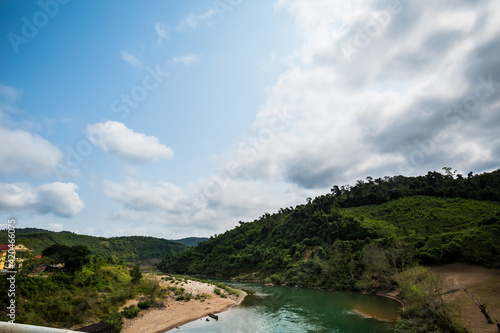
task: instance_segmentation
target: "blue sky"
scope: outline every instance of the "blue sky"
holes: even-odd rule
[[[494,1],[372,1],[344,2],[294,0],[262,1],[231,0],[163,1],[82,1],[74,0],[8,1],[0,1],[0,208],[5,218],[17,217],[19,225],[105,236],[146,235],[170,238],[209,236],[283,207],[305,202],[307,197],[325,193],[335,184],[352,184],[358,179],[400,174],[415,175],[449,166],[461,173],[490,171],[499,168],[500,142],[498,138],[500,75],[500,26],[500,11]]]

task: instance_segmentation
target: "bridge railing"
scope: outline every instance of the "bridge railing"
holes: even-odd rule
[[[5,333],[74,333],[79,331],[73,331],[71,330],[54,328],[38,326],[29,325],[13,323],[4,322],[0,322],[0,332]]]

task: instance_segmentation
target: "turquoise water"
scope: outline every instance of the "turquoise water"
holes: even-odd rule
[[[236,288],[243,289],[249,293],[242,304],[220,314],[218,321],[201,319],[172,330],[171,332],[235,333],[240,332],[248,333],[259,332],[273,333],[284,332],[307,332],[370,333],[391,332],[392,325],[389,321],[394,321],[398,316],[399,303],[390,299],[357,293],[318,290],[280,286],[268,286],[250,283],[230,284]]]

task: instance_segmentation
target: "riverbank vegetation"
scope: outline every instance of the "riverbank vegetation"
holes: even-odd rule
[[[128,315],[127,309],[118,313],[119,308],[128,300],[140,296],[154,304],[161,293],[158,282],[153,279],[138,277],[125,264],[117,264],[110,259],[102,259],[98,256],[87,257],[89,250],[82,246],[68,247],[54,246],[46,250],[47,258],[51,257],[66,264],[71,262],[75,263],[70,270],[37,274],[32,272],[28,263],[16,275],[16,323],[22,323],[43,326],[69,328],[80,327],[103,320],[113,323],[118,333],[123,317]],[[7,292],[7,280],[3,277],[0,281],[0,302],[8,305]],[[1,309],[0,316],[5,316],[5,310]],[[76,255],[67,257],[67,253],[72,253]],[[37,261],[31,263],[37,265]]]
[[[308,199],[306,204],[284,208],[273,214],[266,213],[253,222],[240,222],[239,226],[187,250],[166,256],[160,266],[163,271],[184,274],[205,274],[231,277],[241,280],[260,280],[268,283],[371,292],[389,291],[397,287],[408,305],[399,324],[403,332],[405,323],[414,327],[413,332],[433,325],[443,332],[459,332],[463,329],[457,323],[452,310],[432,305],[440,303],[439,298],[427,292],[427,284],[418,281],[434,281],[430,274],[419,271],[418,264],[433,265],[454,262],[464,262],[494,268],[500,268],[500,170],[479,175],[469,173],[467,177],[451,172],[451,168],[443,168],[445,173],[431,172],[424,176],[414,177],[398,176],[372,180],[371,176],[353,186],[333,186],[331,193]]]
[[[87,248],[79,245],[71,247],[62,245],[53,245],[43,251],[45,261],[65,264],[65,270],[60,269],[55,272],[33,273],[41,261],[33,259],[25,264],[16,275],[16,293],[15,297],[16,315],[15,322],[33,325],[73,329],[99,322],[106,322],[112,324],[116,332],[120,332],[125,319],[135,318],[140,312],[151,307],[164,308],[167,302],[179,301],[188,302],[192,299],[204,301],[213,297],[208,294],[193,294],[185,290],[184,285],[192,281],[196,281],[209,284],[208,288],[220,297],[225,298],[233,295],[239,298],[240,292],[223,284],[179,275],[164,275],[160,277],[142,273],[137,264],[130,268],[122,261],[118,263],[110,257],[103,259],[98,255],[90,256]],[[11,304],[8,291],[10,284],[5,275],[0,281],[0,303]],[[5,308],[0,310],[0,316],[7,318]],[[165,288],[161,280],[172,284]]]

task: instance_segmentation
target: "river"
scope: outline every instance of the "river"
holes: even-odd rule
[[[249,294],[240,305],[220,314],[218,321],[211,319],[207,322],[205,318],[190,323],[173,330],[171,332],[235,333],[239,332],[250,333],[264,332],[268,333],[297,332],[374,333],[391,332],[393,323],[398,317],[399,303],[390,299],[376,296],[350,292],[339,292],[282,286],[269,286],[253,283],[230,283],[232,287],[244,290]]]

